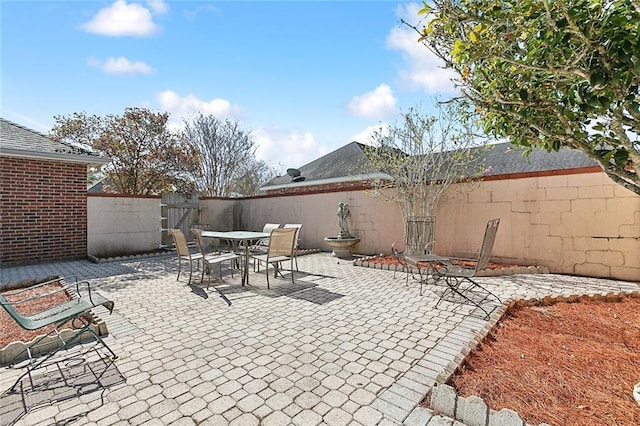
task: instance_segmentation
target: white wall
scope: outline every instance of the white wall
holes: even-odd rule
[[[150,197],[102,196],[89,195],[87,199],[87,216],[88,221],[87,232],[87,254],[98,257],[104,257],[143,252],[158,249],[161,243],[160,222],[160,197]]]

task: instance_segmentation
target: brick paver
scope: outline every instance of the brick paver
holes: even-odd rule
[[[238,274],[213,283],[210,289],[176,280],[176,260],[171,256],[96,264],[85,261],[60,262],[2,269],[2,282],[59,274],[91,280],[98,290],[115,302],[114,316],[97,309],[110,331],[107,342],[119,356],[115,364],[127,381],[87,395],[53,403],[21,417],[17,425],[62,423],[135,424],[222,424],[253,425],[320,424],[337,425],[348,424],[383,425],[399,423],[430,425],[445,421],[417,404],[436,380],[451,371],[475,343],[476,336],[495,321],[502,311],[497,306],[488,322],[471,306],[447,300],[435,307],[441,287],[431,287],[420,297],[418,284],[406,286],[404,277],[393,280],[393,272],[357,267],[323,253],[300,257],[295,285],[287,279],[273,279],[268,291],[264,273],[250,273],[250,286],[241,287]],[[575,294],[589,294],[640,290],[636,283],[554,275],[524,275],[505,277],[480,278],[482,283],[504,300]],[[19,372],[0,368],[0,391],[6,391]],[[0,395],[0,406],[7,393]]]

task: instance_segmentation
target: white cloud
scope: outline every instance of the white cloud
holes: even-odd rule
[[[379,123],[368,127],[358,134],[353,136],[350,140],[362,143],[368,145],[373,145],[374,141],[373,137],[378,134],[385,136],[389,135],[389,131],[390,127],[388,123]]]
[[[265,127],[253,131],[257,146],[256,157],[271,164],[278,164],[285,168],[297,168],[306,164],[324,155],[328,152],[327,148],[316,141],[312,133],[308,132],[302,132],[272,127]]]
[[[169,8],[167,3],[166,3],[162,0],[149,0],[147,3],[150,9],[156,14],[163,14],[167,12]]]
[[[100,69],[106,73],[113,74],[152,74],[154,71],[149,65],[142,61],[132,61],[122,56],[117,58],[113,57],[109,57],[106,61],[103,62],[94,58],[89,58],[87,61],[89,65]]]
[[[156,0],[148,2],[149,9],[138,3],[127,3],[126,0],[116,0],[112,5],[102,9],[96,14],[92,20],[81,26],[87,32],[114,37],[127,36],[143,37],[152,35],[158,31],[158,27],[153,21],[153,15],[158,14],[165,13],[168,7],[162,0]]]
[[[198,15],[205,13],[213,13],[217,15],[221,14],[221,10],[217,7],[207,4],[208,5],[199,6],[193,9],[187,9],[183,10],[183,16],[188,19],[191,20],[195,19]]]
[[[384,118],[397,113],[396,105],[397,100],[393,94],[392,90],[387,84],[381,84],[372,91],[359,96],[355,96],[348,104],[348,109],[351,114],[362,117],[376,119]]]
[[[219,98],[213,99],[209,101],[203,101],[192,94],[182,97],[169,89],[158,94],[157,98],[162,109],[171,114],[170,123],[173,127],[182,127],[183,120],[188,118],[192,115],[196,115],[200,113],[204,115],[211,115],[222,118],[226,118],[236,121],[241,120],[242,114],[240,107],[232,104],[227,100]]]
[[[427,93],[448,93],[456,92],[452,80],[456,76],[454,72],[444,68],[444,62],[423,45],[417,41],[418,36],[414,30],[405,26],[395,28],[388,34],[386,42],[388,48],[401,51],[403,59],[406,63],[406,68],[400,70],[398,76],[401,84],[411,88],[421,88]],[[418,10],[422,7],[415,3],[399,5],[396,12],[399,17],[412,24],[418,21]]]

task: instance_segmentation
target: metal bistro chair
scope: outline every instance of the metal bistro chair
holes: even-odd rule
[[[268,265],[273,263],[274,269],[274,278],[279,273],[283,276],[280,271],[282,262],[290,261],[291,265],[290,267],[292,283],[294,283],[293,258],[296,230],[292,228],[286,229],[282,228],[272,229],[270,236],[268,250],[266,254],[252,254],[251,257],[259,263],[266,263],[267,285],[270,289]]]
[[[436,308],[446,294],[454,293],[482,310],[488,319],[489,313],[482,305],[490,296],[496,299],[500,304],[502,303],[497,296],[474,280],[478,271],[486,269],[491,255],[500,220],[498,219],[488,220],[482,244],[476,259],[449,258],[442,262],[442,268],[432,268],[435,280],[444,279],[448,288],[442,294],[436,304]],[[458,264],[454,264],[455,260],[462,261],[475,261],[475,266],[473,268]],[[479,300],[474,297],[477,293],[478,288],[486,294]],[[469,285],[463,286],[464,282]]]
[[[413,275],[411,267],[406,260],[407,256],[421,255],[433,253],[435,248],[435,228],[436,220],[434,216],[429,216],[425,217],[417,217],[409,218],[405,225],[405,239],[392,243],[392,252],[393,256],[406,270],[406,282],[408,286],[409,275]],[[395,279],[396,270],[394,270],[394,277]]]
[[[211,281],[211,270],[212,266],[217,264],[219,268],[220,277],[222,280],[222,263],[228,260],[232,276],[233,278],[233,263],[239,259],[240,255],[234,252],[219,251],[219,246],[209,253],[205,252],[207,244],[202,235],[202,229],[194,228],[192,231],[196,238],[198,246],[204,262],[204,265],[202,278],[204,278],[205,269],[207,270],[209,277],[207,288],[209,288]]]

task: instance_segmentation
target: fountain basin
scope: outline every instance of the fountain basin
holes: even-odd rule
[[[353,246],[360,242],[360,238],[356,237],[345,238],[335,237],[325,237],[324,240],[326,244],[330,246],[333,250],[332,255],[337,257],[341,259],[353,259],[352,250]]]

